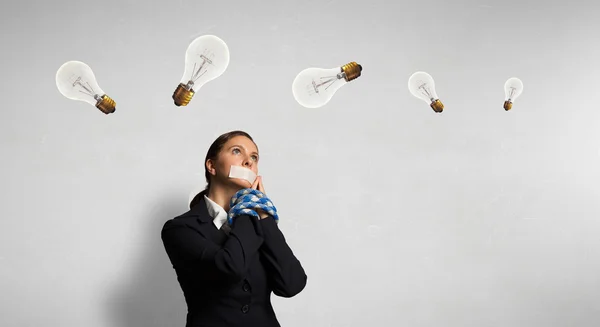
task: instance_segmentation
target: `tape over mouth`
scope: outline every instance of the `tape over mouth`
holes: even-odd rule
[[[236,178],[243,179],[247,181],[251,184],[253,184],[256,179],[257,175],[251,170],[245,167],[232,165],[230,169],[229,177],[232,178]]]

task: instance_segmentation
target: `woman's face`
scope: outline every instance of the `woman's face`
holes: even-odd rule
[[[259,159],[258,150],[254,142],[244,136],[235,136],[225,143],[215,161],[209,159],[206,164],[209,172],[213,177],[213,181],[218,180],[222,183],[227,184],[232,183],[241,188],[246,188],[251,186],[249,182],[245,180],[236,178],[229,178],[230,169],[232,165],[241,166],[249,169],[258,175],[258,163]]]

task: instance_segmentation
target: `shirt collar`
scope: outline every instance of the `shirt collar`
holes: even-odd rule
[[[222,207],[212,200],[205,195],[204,196],[208,212],[211,217],[213,217],[213,223],[219,230],[227,221],[227,213]]]

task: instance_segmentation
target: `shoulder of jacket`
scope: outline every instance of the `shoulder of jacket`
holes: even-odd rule
[[[197,219],[197,215],[191,212],[191,210],[187,212],[175,217],[168,220],[164,223],[163,228],[168,227],[181,226],[186,225],[190,222],[195,220],[196,217]]]

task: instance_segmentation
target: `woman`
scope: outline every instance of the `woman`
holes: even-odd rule
[[[186,327],[201,326],[219,327],[224,326],[258,326],[263,327],[280,326],[270,301],[271,292],[282,297],[292,297],[302,291],[306,285],[307,277],[301,264],[294,255],[272,216],[258,209],[259,218],[248,215],[238,215],[230,226],[227,222],[230,200],[240,189],[253,188],[265,193],[260,175],[251,186],[247,180],[228,177],[232,165],[245,167],[257,174],[259,158],[257,146],[247,132],[233,131],[217,137],[209,149],[205,161],[205,174],[208,186],[192,200],[189,211],[166,222],[163,227],[161,237],[166,251],[176,273],[188,307]]]

